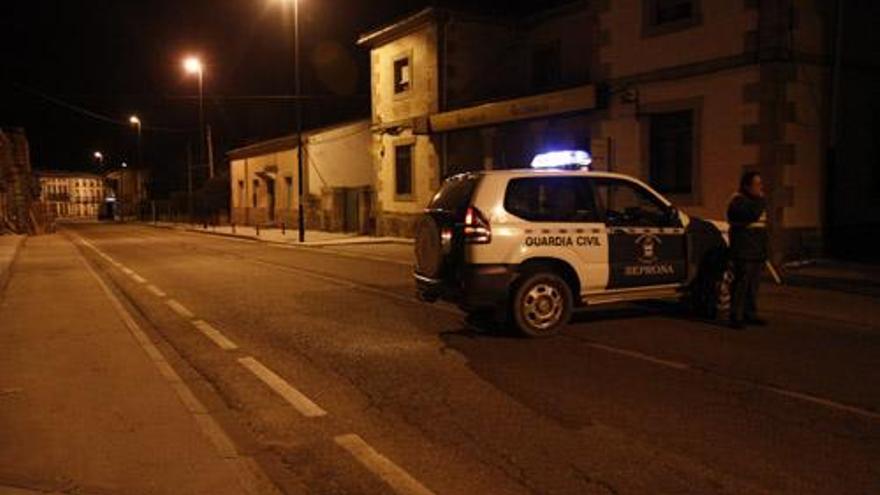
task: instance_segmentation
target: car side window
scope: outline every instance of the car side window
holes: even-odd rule
[[[534,178],[520,178],[509,180],[504,201],[504,208],[512,214],[529,221],[540,222],[598,222],[599,218],[592,192],[587,179],[580,177],[538,177]]]
[[[651,194],[636,184],[626,181],[611,179],[596,179],[593,185],[598,206],[603,213],[607,225],[625,227],[633,226],[662,227],[673,227],[677,226],[678,221],[670,215],[670,208],[659,201]]]

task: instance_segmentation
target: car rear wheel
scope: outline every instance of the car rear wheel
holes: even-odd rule
[[[573,305],[572,293],[567,283],[559,276],[551,272],[540,272],[525,275],[517,285],[511,303],[511,319],[519,332],[528,337],[547,337],[557,334],[570,319]]]

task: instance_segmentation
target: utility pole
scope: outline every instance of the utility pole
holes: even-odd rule
[[[293,0],[294,14],[294,71],[296,115],[297,135],[297,162],[298,184],[298,232],[299,242],[305,242],[304,194],[304,172],[303,157],[304,151],[302,135],[303,131],[302,114],[302,102],[300,68],[300,53],[299,40],[300,36],[299,13],[299,0]]]
[[[187,156],[187,200],[188,218],[188,222],[192,224],[193,214],[193,165],[192,148],[190,143],[188,143],[186,152]]]

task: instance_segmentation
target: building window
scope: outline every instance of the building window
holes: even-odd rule
[[[561,47],[559,40],[553,42],[541,44],[533,49],[531,65],[532,71],[532,85],[534,90],[546,90],[557,86],[560,84],[562,76]]]
[[[259,186],[259,180],[255,179],[253,181],[252,203],[252,207],[256,209],[258,202],[258,193],[257,193]]]
[[[658,35],[689,28],[700,23],[701,19],[699,0],[643,0],[644,30],[646,36]]]
[[[286,206],[288,210],[292,210],[293,204],[292,200],[293,198],[293,177],[286,177],[284,178],[286,190]]]
[[[405,145],[399,145],[395,147],[395,195],[399,198],[409,199],[413,193],[413,144],[407,144]]]
[[[412,74],[410,60],[410,56],[404,56],[394,60],[393,64],[394,76],[394,93],[399,94],[404,93],[410,90],[412,85]]]
[[[693,192],[694,150],[694,114],[693,110],[651,114],[649,118],[649,176],[651,184],[660,192],[671,194],[689,194]]]

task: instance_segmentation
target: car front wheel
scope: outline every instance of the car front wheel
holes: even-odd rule
[[[570,318],[573,305],[573,297],[567,282],[553,272],[540,272],[525,275],[517,285],[511,303],[512,322],[523,335],[531,337],[545,337],[557,334]]]

